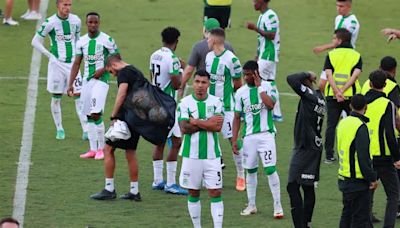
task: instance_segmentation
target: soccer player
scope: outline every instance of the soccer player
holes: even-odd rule
[[[319,173],[322,150],[322,138],[321,133],[324,115],[326,107],[323,95],[319,90],[315,90],[313,86],[316,80],[316,75],[312,72],[303,72],[287,76],[287,81],[290,86],[301,98],[298,105],[294,127],[294,146],[289,168],[289,175],[287,189],[290,199],[293,224],[296,228],[311,227],[312,216],[315,203],[315,193],[314,186],[319,179]],[[304,199],[303,199],[300,191],[300,187],[303,189]]]
[[[105,69],[105,61],[109,54],[120,55],[114,40],[108,35],[99,30],[100,22],[100,15],[95,12],[91,12],[86,15],[86,24],[88,28],[88,33],[81,37],[76,46],[76,57],[71,72],[68,92],[71,96],[73,89],[73,83],[79,70],[80,65],[83,59],[84,61],[84,84],[82,93],[83,107],[83,112],[87,117],[88,121],[87,125],[90,148],[88,152],[80,155],[81,158],[94,158],[98,160],[105,158],[103,150],[104,146],[104,133],[105,129],[102,116],[104,109],[107,95],[109,87],[108,83],[110,75]]]
[[[280,36],[279,19],[277,15],[273,10],[269,8],[269,4],[270,0],[254,0],[254,9],[261,13],[258,19],[257,25],[251,22],[247,22],[247,29],[257,32],[258,45],[256,59],[258,62],[260,75],[262,79],[267,81],[275,88],[276,92],[276,101],[273,112],[273,117],[275,121],[282,122],[283,119],[280,107],[279,97],[279,93],[276,86],[276,70],[277,64],[279,60],[280,44]]]
[[[180,154],[182,157],[182,166],[180,176],[180,185],[185,188],[189,189],[188,206],[189,213],[195,228],[201,227],[201,214],[200,191],[203,184],[206,187],[211,198],[211,212],[215,228],[221,228],[223,221],[224,207],[221,195],[222,187],[222,170],[220,162],[221,150],[218,138],[218,132],[221,130],[223,122],[223,106],[221,101],[218,97],[208,94],[207,91],[210,85],[210,75],[204,70],[198,70],[195,74],[193,81],[193,86],[194,94],[184,97],[179,105],[179,124],[183,135],[183,143],[180,150]]]
[[[258,71],[259,67],[256,61],[250,60],[244,64],[243,68],[245,80],[247,84],[242,86],[236,93],[235,98],[235,111],[233,123],[233,128],[232,147],[235,154],[239,153],[237,141],[241,123],[240,119],[242,113],[245,123],[243,131],[243,166],[247,171],[246,182],[248,201],[247,207],[239,214],[245,216],[257,213],[256,203],[257,174],[259,157],[261,159],[265,174],[268,176],[269,185],[273,198],[274,211],[273,215],[277,220],[284,216],[280,198],[280,182],[276,167],[277,156],[276,152],[275,135],[276,131],[272,117],[272,110],[275,104],[276,98],[276,91],[270,84],[261,79]]]
[[[204,10],[204,21],[205,21],[210,18],[216,18],[219,22],[221,26],[221,28],[226,29],[224,28],[230,27],[230,18],[231,10],[232,0],[204,0],[204,5],[205,3]]]
[[[350,115],[342,120],[339,124],[337,130],[337,146],[339,153],[338,185],[343,197],[343,208],[339,228],[360,227],[373,227],[370,223],[369,216],[370,189],[373,190],[377,188],[377,176],[373,169],[370,154],[370,140],[367,126],[369,119],[364,114],[367,108],[365,99],[361,94],[357,94],[351,98],[352,111]],[[386,227],[395,227],[393,226],[383,226]]]
[[[216,28],[211,31],[207,41],[208,42],[208,46],[212,51],[207,54],[205,62],[207,71],[210,75],[210,84],[209,93],[222,99],[224,107],[224,121],[222,129],[222,134],[224,139],[228,139],[231,143],[232,133],[232,123],[234,115],[234,93],[242,84],[241,73],[242,75],[242,68],[239,59],[230,51],[224,47],[225,34],[224,30],[220,28]],[[245,191],[245,186],[244,171],[242,163],[242,154],[238,153],[232,155],[235,163],[237,172],[236,185],[236,189],[239,191]]]
[[[163,47],[152,54],[150,58],[150,68],[153,84],[159,87],[166,93],[177,100],[177,91],[180,87],[182,72],[180,61],[174,53],[177,47],[180,34],[179,30],[173,27],[167,27],[161,32]],[[153,190],[163,190],[168,193],[188,195],[187,190],[183,189],[178,185],[176,183],[177,158],[181,142],[181,134],[178,122],[178,120],[170,131],[168,137],[172,142],[167,159],[166,165],[167,175],[167,183],[163,179],[163,167],[164,163],[163,158],[163,151],[166,144],[155,146],[153,154],[153,160],[154,180],[152,186]]]
[[[62,95],[66,93],[68,88],[68,80],[74,59],[75,55],[75,45],[80,36],[81,24],[79,17],[71,13],[72,0],[56,0],[57,9],[57,13],[46,19],[45,21],[32,39],[32,46],[49,58],[47,81],[47,90],[52,94],[51,105],[51,111],[55,125],[57,130],[56,139],[65,139],[65,133],[62,124],[61,101]],[[43,38],[48,35],[49,35],[51,43],[51,48],[49,52],[42,44]],[[78,98],[75,102],[80,102]]]
[[[139,169],[136,154],[137,145],[139,140],[140,134],[130,128],[131,138],[124,140],[118,140],[114,142],[110,141],[106,141],[106,144],[104,148],[104,153],[105,187],[102,191],[91,196],[92,199],[97,200],[108,200],[116,198],[116,193],[114,183],[115,157],[114,153],[116,148],[119,148],[125,150],[125,155],[127,160],[130,180],[130,192],[120,196],[121,199],[139,201],[141,201],[141,196],[139,192],[138,179]],[[123,61],[121,59],[119,55],[109,55],[106,61],[106,70],[117,77],[118,89],[113,109],[110,118],[112,122],[118,119],[124,121],[125,121],[125,115],[127,111],[123,105],[127,95],[136,87],[134,86],[143,84],[146,80],[143,75],[139,70]]]

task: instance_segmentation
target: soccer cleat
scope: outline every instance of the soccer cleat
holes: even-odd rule
[[[30,12],[29,8],[24,14],[19,17],[22,18],[24,19]]]
[[[129,192],[125,194],[120,196],[119,198],[122,199],[126,200],[141,201],[141,197],[140,193],[134,194],[130,192]]]
[[[56,137],[56,139],[61,140],[65,139],[65,134],[64,130],[57,130]]]
[[[237,177],[236,180],[236,190],[240,192],[243,192],[246,188],[246,181],[245,179],[241,177]]]
[[[223,170],[226,166],[223,160],[222,155],[221,157],[221,167]]]
[[[86,159],[91,158],[95,158],[96,154],[96,152],[91,150],[89,150],[89,151],[85,153],[80,155],[80,158],[84,158]]]
[[[152,185],[152,189],[155,190],[164,190],[166,184],[165,181],[161,181],[161,182],[157,184],[153,182]]]
[[[283,122],[283,117],[281,116],[273,115],[273,120],[276,122]]]
[[[248,205],[245,209],[241,211],[240,215],[245,216],[252,215],[250,214],[255,214],[257,213],[257,209],[255,205]]]
[[[274,218],[277,219],[282,219],[284,216],[283,210],[280,202],[276,202],[278,203],[274,203]]]
[[[331,158],[325,158],[324,163],[327,164],[331,164],[335,162],[336,160],[337,159],[333,157]]]
[[[4,25],[15,26],[19,25],[19,22],[16,21],[11,18],[5,19],[4,17],[3,19],[3,23]]]
[[[108,200],[115,199],[116,197],[116,191],[111,192],[105,189],[104,189],[100,192],[92,195],[89,197],[95,200]]]
[[[30,13],[23,18],[26,20],[37,20],[41,19],[41,14],[35,11],[30,11],[32,12],[28,12]]]
[[[95,155],[94,159],[96,160],[100,160],[104,159],[104,153],[102,149],[99,149],[96,153],[95,151]]]
[[[371,216],[371,222],[374,223],[379,223],[382,221],[376,217],[375,214],[372,213]],[[397,218],[399,218],[399,212],[397,212]]]
[[[170,186],[165,185],[164,187],[164,191],[167,193],[169,193],[179,195],[188,195],[188,190],[185,189],[176,184],[173,184]]]
[[[87,132],[83,132],[82,135],[82,140],[88,140],[88,133]]]

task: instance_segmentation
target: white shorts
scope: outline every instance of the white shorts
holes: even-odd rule
[[[83,84],[83,80],[81,75],[79,71],[78,74],[73,83],[73,93],[76,94],[80,94],[82,90],[83,85],[81,84]]]
[[[173,136],[179,138],[183,137],[182,136],[178,120],[178,116],[179,114],[177,111],[175,114],[175,123],[171,130],[170,130],[167,138],[169,138]]]
[[[105,104],[109,87],[110,86],[106,83],[100,80],[94,79],[92,79],[85,83],[84,83],[81,94],[81,98],[83,102],[83,114],[86,115],[90,115],[93,113],[100,113],[104,112]]]
[[[224,112],[224,119],[221,131],[222,135],[224,139],[227,139],[232,137],[232,130],[233,126],[234,112],[232,111],[228,111]]]
[[[275,80],[276,78],[276,67],[277,63],[273,61],[263,60],[264,59],[259,59],[258,62],[260,77],[265,80]]]
[[[204,185],[208,189],[221,189],[223,181],[222,179],[221,158],[209,159],[195,159],[184,157],[182,159],[181,171],[179,179],[180,184],[183,188],[190,189],[199,190]]]
[[[277,156],[276,154],[275,135],[271,133],[267,132],[263,132],[261,133],[253,134],[244,137],[243,142],[243,167],[246,169],[253,169],[258,167],[258,159],[260,158],[262,162],[263,167],[268,167],[276,165]]]

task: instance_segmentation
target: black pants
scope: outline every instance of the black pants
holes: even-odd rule
[[[340,228],[367,228],[372,227],[369,216],[369,209],[370,195],[369,190],[365,189],[367,190],[348,193],[343,193],[343,208],[341,217],[340,222]]]
[[[295,228],[308,228],[307,223],[311,223],[315,202],[315,195],[314,186],[310,185],[301,185],[296,182],[292,182],[287,184],[287,190],[289,194],[291,207],[291,211],[293,223]],[[300,186],[302,187],[304,194],[304,202],[302,196],[300,190]]]
[[[327,125],[325,137],[325,150],[326,154],[325,154],[327,159],[332,158],[333,158],[334,154],[334,150],[335,134],[336,128],[340,118],[340,116],[343,110],[348,114],[350,113],[350,99],[346,100],[343,102],[337,102],[336,99],[330,98],[328,96],[327,101]]]
[[[231,6],[206,6],[204,9],[204,18],[205,20],[209,18],[214,18],[218,20],[220,24],[220,27],[224,29],[229,26],[230,20]]]
[[[390,228],[395,227],[397,208],[398,210],[399,190],[399,181],[397,172],[395,168],[391,165],[389,166],[375,166],[374,168],[377,173],[378,178],[380,179],[386,194],[387,200],[385,213],[384,224],[383,228]]]

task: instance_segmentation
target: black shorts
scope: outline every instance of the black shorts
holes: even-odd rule
[[[288,182],[290,183],[295,182],[302,185],[313,185],[315,181],[319,181],[319,176],[321,156],[322,151],[318,150],[308,149],[294,149],[290,163],[288,177]]]
[[[204,9],[204,18],[205,20],[209,18],[214,18],[218,20],[220,24],[221,28],[225,29],[225,28],[229,26],[230,18],[231,6],[206,6]]]
[[[116,148],[127,150],[128,149],[132,150],[136,150],[140,136],[141,135],[134,131],[133,132],[130,128],[131,133],[131,137],[127,140],[119,140],[114,142],[107,140],[106,139],[106,144],[111,146],[115,149]]]

